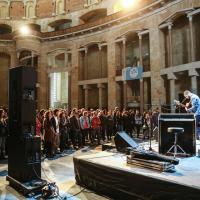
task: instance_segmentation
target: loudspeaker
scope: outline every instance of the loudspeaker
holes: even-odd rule
[[[25,182],[40,178],[41,176],[41,154],[40,143],[41,145],[40,137],[23,137],[23,139],[16,138],[12,136],[9,136],[8,141],[8,150],[9,154],[8,159],[8,175],[13,178],[20,182]]]
[[[33,67],[23,66],[19,66],[9,70],[9,127],[8,150],[8,176],[12,178],[12,180],[17,180],[17,182],[25,182],[29,181],[33,179],[40,179],[41,175],[41,154],[40,150],[41,146],[40,144],[41,142],[39,137],[34,136],[36,131],[35,129],[36,123],[36,107],[35,100],[36,72]]]
[[[125,152],[127,147],[137,148],[138,146],[138,145],[126,132],[122,131],[123,132],[117,132],[117,133],[114,139],[115,141],[116,149],[121,152]]]
[[[168,153],[167,152],[173,144],[174,142],[174,134],[166,132],[169,127],[179,127],[184,128],[184,132],[183,133],[178,135],[178,140],[177,142],[180,146],[187,154],[194,155],[196,154],[196,143],[195,124],[195,118],[193,114],[189,114],[185,113],[186,114],[160,114],[159,117],[159,153],[164,154]]]
[[[11,68],[9,71],[9,135],[20,136],[23,134],[30,134],[34,135],[35,133],[35,126],[36,112],[35,93],[36,87],[35,89],[36,83],[36,72],[34,68],[33,67],[21,66],[17,66],[19,67]]]

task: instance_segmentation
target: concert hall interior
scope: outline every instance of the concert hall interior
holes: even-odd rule
[[[200,48],[200,0],[0,0],[0,200],[27,199],[66,199],[101,200],[108,199],[165,200],[186,199],[196,200],[200,195],[200,182],[196,180],[200,175]]]

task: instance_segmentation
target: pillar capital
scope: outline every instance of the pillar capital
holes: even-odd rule
[[[187,16],[190,22],[194,21],[193,20],[193,15],[189,15]]]
[[[86,90],[88,90],[92,88],[90,86],[86,84],[87,85],[83,85],[83,89]]]
[[[171,72],[167,74],[167,79],[170,80],[176,80],[177,78],[173,72]]]
[[[194,69],[189,69],[188,72],[189,76],[199,76],[198,71],[197,73],[196,69],[192,68]]]
[[[126,37],[124,36],[123,35],[122,40],[123,45],[127,44],[126,43]]]
[[[101,51],[102,47],[101,44],[98,44],[99,51]]]
[[[168,30],[171,30],[173,25],[173,24],[170,20],[167,24]]]
[[[105,85],[102,83],[98,83],[97,86],[97,88],[105,88]]]

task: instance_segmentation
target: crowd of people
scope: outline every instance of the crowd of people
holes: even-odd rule
[[[158,120],[159,110],[158,108],[153,111],[146,111],[141,114],[138,109],[120,110],[117,106],[114,110],[90,109],[80,109],[74,108],[70,111],[63,109],[45,110],[43,109],[37,112],[36,119],[36,136],[41,137],[42,143],[42,149],[44,153],[48,157],[53,157],[56,153],[61,153],[67,149],[72,148],[76,150],[83,147],[87,145],[99,145],[106,142],[110,142],[112,137],[119,131],[124,131],[130,135],[130,137],[135,137],[143,139],[147,139],[150,137],[158,137],[154,135],[154,131],[158,126]],[[8,135],[8,112],[4,109],[0,109],[0,159],[5,158],[6,150],[6,139]]]
[[[119,131],[124,131],[128,133],[132,137],[137,137],[143,139],[147,139],[153,136],[153,131],[158,125],[158,121],[159,109],[154,110],[153,112],[149,111],[142,114],[140,114],[139,110],[126,110],[120,111],[117,107],[112,111],[111,109],[110,111],[98,109],[94,110],[92,109],[88,110],[83,108],[81,109],[74,108],[69,112],[66,110],[61,109],[49,110],[42,110],[37,114],[36,125],[36,134],[41,137],[44,142],[44,149],[47,157],[53,157],[57,153],[62,152],[66,149],[71,148],[78,149],[83,147],[86,145],[99,145],[105,142],[110,142],[112,137]]]

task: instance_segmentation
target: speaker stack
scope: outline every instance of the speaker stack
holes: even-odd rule
[[[41,152],[40,148],[41,144],[40,137],[35,137],[36,121],[36,103],[35,99],[36,87],[36,70],[32,67],[23,66],[20,66],[10,69],[9,74],[9,126],[8,149],[8,174],[7,179],[10,185],[16,189],[24,194],[27,194],[36,190],[41,186],[42,188],[44,183],[41,180]],[[36,182],[38,183],[36,185],[32,184]]]

